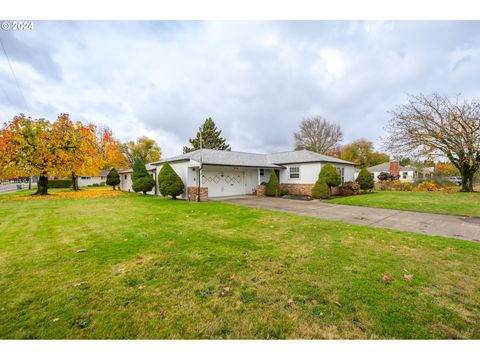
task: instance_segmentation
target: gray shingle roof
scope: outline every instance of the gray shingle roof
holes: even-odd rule
[[[381,164],[370,167],[367,170],[370,172],[389,172],[390,170],[390,162],[386,162]],[[400,166],[399,164],[399,171],[408,171],[415,170],[413,167],[409,166]]]
[[[150,164],[145,164],[147,171],[152,171],[156,169],[156,165],[155,167],[154,163],[148,163]],[[119,174],[126,173],[132,173],[133,171],[133,169],[129,168],[131,169],[127,169],[119,170],[118,172]]]
[[[328,162],[342,164],[357,165],[354,163],[350,162],[333,157],[317,153],[307,150],[300,150],[294,151],[284,152],[269,154],[267,156],[270,162],[277,164],[307,163],[310,162]]]
[[[153,164],[160,164],[166,162],[171,162],[185,160],[193,160],[203,163],[201,164],[218,165],[240,166],[251,167],[278,168],[282,167],[269,162],[265,154],[246,153],[246,152],[229,151],[206,149],[201,149],[192,152],[165,159]]]
[[[153,165],[168,162],[172,162],[186,160],[194,160],[204,164],[254,167],[275,168],[281,168],[283,164],[318,162],[329,162],[343,164],[356,165],[353,163],[336,158],[316,153],[306,150],[294,151],[270,154],[261,154],[241,152],[206,149],[201,149],[192,152],[165,159],[151,164]]]

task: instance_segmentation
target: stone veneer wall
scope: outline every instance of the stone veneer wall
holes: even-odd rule
[[[189,201],[197,201],[198,187],[194,186],[196,187],[188,187],[187,190],[187,196]],[[208,188],[206,187],[200,187],[200,201],[208,201]]]
[[[292,195],[311,196],[313,187],[314,187],[314,184],[282,184],[281,182],[280,186],[281,190],[287,190],[290,195]]]
[[[256,196],[266,196],[266,185],[257,185],[256,188]]]

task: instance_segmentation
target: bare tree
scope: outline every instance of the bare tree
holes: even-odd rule
[[[473,178],[480,166],[480,102],[476,100],[462,100],[458,97],[454,99],[434,93],[433,95],[426,96],[422,94],[415,96],[409,96],[407,103],[399,106],[391,112],[392,117],[386,129],[390,134],[385,140],[385,146],[398,154],[432,156],[446,156],[462,175],[462,191],[473,191]]]
[[[337,146],[339,142],[341,142],[343,138],[343,134],[338,124],[331,123],[320,116],[308,117],[303,119],[300,125],[300,128],[298,132],[294,132],[295,150],[301,150],[305,149],[319,153],[325,153]]]

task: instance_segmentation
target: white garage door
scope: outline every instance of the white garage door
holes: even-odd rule
[[[207,171],[202,171],[202,186],[208,187],[208,196],[211,197],[225,196],[242,195],[246,193],[245,189],[244,176],[243,172],[239,171],[214,171],[211,170]]]

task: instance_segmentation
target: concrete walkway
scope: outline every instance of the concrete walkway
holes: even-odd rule
[[[263,197],[247,196],[218,199],[225,202],[252,207],[273,210],[306,216],[351,223],[383,228],[456,238],[480,242],[480,218],[471,218],[449,215],[441,215],[426,213],[344,205],[333,204],[316,200],[308,201]]]

